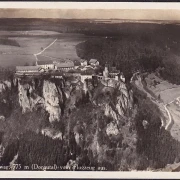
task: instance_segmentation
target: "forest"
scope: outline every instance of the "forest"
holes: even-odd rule
[[[112,66],[116,66],[117,69],[121,70],[125,76],[128,83],[134,72],[155,72],[157,69],[164,80],[165,79],[172,83],[176,84],[180,84],[179,75],[180,77],[180,60],[179,51],[174,47],[170,48],[171,44],[166,45],[167,42],[162,44],[156,39],[154,40],[147,36],[140,35],[135,38],[131,36],[126,37],[122,36],[121,38],[117,37],[109,38],[105,38],[101,37],[93,38],[77,45],[76,47],[77,55],[81,58],[87,59],[96,58],[103,66],[106,62]]]

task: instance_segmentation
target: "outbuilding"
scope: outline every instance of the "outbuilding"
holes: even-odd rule
[[[99,65],[99,61],[96,60],[98,59],[91,59],[89,62],[90,65],[95,65],[95,66]]]

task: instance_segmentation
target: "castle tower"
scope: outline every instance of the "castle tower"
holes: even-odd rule
[[[124,82],[125,82],[125,78],[123,73],[120,74],[120,79]]]
[[[105,64],[105,68],[103,72],[103,74],[104,78],[108,78],[109,76],[108,64]]]

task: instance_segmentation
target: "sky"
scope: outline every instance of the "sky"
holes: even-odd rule
[[[155,9],[141,9],[143,10],[137,9],[0,9],[0,18],[52,18],[73,19],[108,19],[112,18],[119,19],[142,20],[180,20],[180,10],[168,9],[164,10],[160,9],[161,10]]]

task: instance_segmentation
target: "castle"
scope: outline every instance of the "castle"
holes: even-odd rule
[[[105,67],[103,73],[103,78],[106,80],[110,79],[114,79],[118,81],[120,80],[124,82],[125,82],[125,78],[123,74],[123,73],[120,72],[120,70],[117,70],[116,67],[110,67],[106,62]]]
[[[91,79],[94,77],[99,80],[106,80],[113,79],[118,81],[120,80],[124,82],[125,82],[125,80],[124,75],[120,72],[121,71],[116,69],[116,67],[112,67],[106,63],[102,74],[95,73],[96,68],[99,67],[99,63],[96,59],[91,59],[89,62],[89,66],[86,60],[80,60],[80,62],[78,66],[74,62],[70,60],[66,60],[58,62],[49,60],[44,61],[46,60],[36,61],[36,66],[16,66],[16,74],[19,75],[38,75],[44,72],[46,72],[52,75],[52,77],[61,76],[62,78],[62,75],[69,76],[67,75],[74,76],[79,76],[82,83],[83,82],[84,83],[86,79]],[[56,73],[60,73],[59,75]]]

